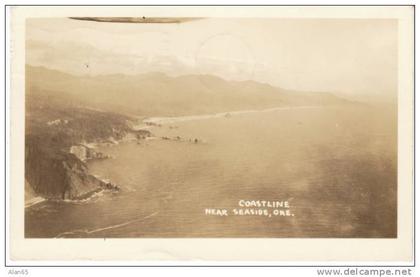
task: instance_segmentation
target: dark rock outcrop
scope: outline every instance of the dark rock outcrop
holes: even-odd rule
[[[99,143],[108,141],[111,137],[114,141],[121,140],[130,133],[139,139],[150,135],[149,131],[140,131],[132,130],[129,117],[113,113],[93,110],[57,101],[51,102],[44,98],[27,95],[26,131],[25,138],[25,179],[35,195],[48,199],[78,199],[85,198],[103,189],[118,190],[118,186],[99,179],[89,173],[85,161],[92,159],[107,158],[107,156],[82,143]],[[66,124],[46,124],[49,122],[66,122]]]

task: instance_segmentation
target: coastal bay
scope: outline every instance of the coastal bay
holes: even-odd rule
[[[349,108],[345,106],[277,109],[268,111],[241,113],[225,112],[231,116],[215,116],[203,119],[154,121],[154,125],[146,125],[153,136],[148,139],[100,146],[97,150],[114,158],[88,161],[87,165],[90,173],[118,184],[122,188],[118,193],[104,192],[88,201],[80,202],[44,202],[26,210],[25,224],[28,237],[259,237],[374,237],[378,236],[395,237],[397,227],[389,228],[389,224],[396,216],[395,210],[396,170],[396,123],[393,119],[393,112],[382,108],[374,109],[362,106]],[[231,210],[237,208],[241,199],[276,201],[287,201],[294,216],[265,217],[257,216],[205,216],[204,209],[210,208]],[[45,223],[52,226],[47,233],[42,227]]]

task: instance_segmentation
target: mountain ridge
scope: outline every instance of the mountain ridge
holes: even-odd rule
[[[339,105],[351,102],[326,92],[302,92],[283,89],[267,84],[249,80],[245,81],[229,81],[214,75],[205,75],[191,74],[172,77],[160,72],[155,72],[133,75],[114,74],[110,75],[81,76],[65,73],[61,71],[26,65],[26,87],[28,95],[41,95],[88,104],[109,111],[151,116],[158,116],[187,115],[231,111],[245,109],[259,109],[283,106],[318,105]]]

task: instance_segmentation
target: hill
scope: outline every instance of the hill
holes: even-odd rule
[[[221,78],[209,75],[187,75],[176,77],[170,77],[161,73],[152,73],[135,75],[76,76],[40,67],[26,66],[26,84],[27,94],[43,95],[52,99],[57,98],[62,98],[71,103],[90,106],[104,110],[146,116],[171,116],[204,114],[240,110],[272,108],[283,106],[314,105],[341,105],[349,102],[330,93],[302,92],[286,90],[253,81],[228,81]]]

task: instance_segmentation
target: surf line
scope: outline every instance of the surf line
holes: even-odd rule
[[[62,238],[63,236],[72,234],[81,233],[90,234],[100,232],[106,230],[118,228],[137,222],[140,222],[152,217],[158,214],[160,212],[155,212],[147,216],[129,221],[119,224],[109,226],[101,228],[91,230],[81,229],[76,230],[72,231],[66,232],[61,233],[54,238]]]
[[[147,118],[142,121],[142,124],[150,125],[153,124],[169,124],[179,122],[198,120],[210,119],[215,118],[230,117],[230,116],[247,114],[256,113],[273,112],[278,111],[300,109],[309,109],[320,108],[323,106],[315,105],[309,106],[288,106],[276,107],[258,110],[240,110],[236,111],[224,112],[213,114],[194,115],[173,117],[153,117]],[[141,126],[143,125],[138,125]]]

